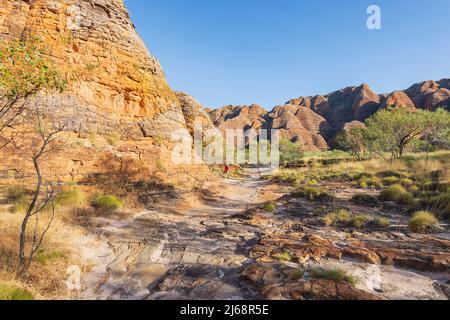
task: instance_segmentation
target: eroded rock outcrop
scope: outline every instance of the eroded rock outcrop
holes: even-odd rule
[[[185,130],[186,134],[189,128],[186,122],[191,120],[197,110],[205,122],[212,125],[207,116],[192,98],[174,92],[168,85],[163,71],[157,59],[151,55],[137,33],[122,0],[3,0],[0,10],[0,41],[36,39],[43,52],[67,79],[68,86],[64,93],[41,94],[29,104],[42,106],[51,121],[67,122],[66,131],[62,136],[67,147],[54,154],[48,164],[47,172],[62,180],[87,181],[95,182],[93,177],[108,176],[108,180],[124,177],[129,181],[146,180],[157,176],[160,183],[183,183],[189,184],[190,175],[170,174],[182,172],[182,167],[174,167],[170,152],[172,144],[171,135],[177,130]],[[13,150],[2,150],[0,170],[13,168],[22,176],[32,173],[32,168],[25,159],[30,159],[27,140],[34,138],[24,134],[17,138],[25,146],[20,156]],[[194,175],[207,174],[207,169],[190,170]],[[32,132],[28,129],[19,129],[23,133]]]
[[[217,136],[221,135],[220,131],[216,128],[209,115],[205,108],[195,99],[191,96],[185,93],[181,92],[175,92],[181,104],[183,115],[186,122],[186,125],[189,131],[193,136],[194,130],[196,125],[200,126],[202,130],[208,131],[209,135]]]
[[[227,129],[242,129],[247,130],[254,129],[256,130],[261,128],[263,123],[265,123],[268,112],[265,109],[258,105],[254,104],[249,106],[228,106],[215,110],[210,113],[211,118],[214,124],[224,133]]]
[[[58,94],[39,98],[36,103],[43,104],[58,117],[70,120],[70,129],[75,130],[95,131],[101,133],[119,132],[123,135],[132,138],[146,136],[153,137],[168,136],[173,129],[186,126],[178,99],[167,83],[162,69],[158,61],[148,53],[147,49],[137,34],[122,0],[41,0],[29,1],[3,0],[0,15],[0,39],[6,40],[15,39],[38,38],[45,48],[45,52],[64,73],[69,83],[68,91],[63,95]]]
[[[381,106],[381,108],[395,108],[393,109],[402,108],[407,108],[407,109],[412,111],[416,110],[416,108],[413,102],[408,96],[407,94],[402,91],[397,91],[388,95],[384,100]]]

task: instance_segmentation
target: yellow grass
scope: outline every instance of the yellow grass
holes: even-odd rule
[[[6,212],[5,206],[0,206],[0,282],[4,288],[10,286],[22,288],[32,293],[34,299],[66,299],[70,298],[71,294],[66,288],[65,281],[67,277],[66,272],[68,266],[77,263],[72,246],[82,234],[82,230],[76,228],[63,223],[60,216],[54,221],[44,241],[41,252],[37,255],[38,259],[32,264],[29,271],[24,279],[19,279],[16,277],[18,260],[19,235],[23,214],[13,214]],[[49,217],[43,216],[41,221],[40,228],[43,228]]]

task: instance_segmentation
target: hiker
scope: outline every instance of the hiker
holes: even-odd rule
[[[223,173],[226,179],[227,177],[228,179],[229,171],[230,173],[230,168],[228,164],[226,164],[224,169],[224,173]]]

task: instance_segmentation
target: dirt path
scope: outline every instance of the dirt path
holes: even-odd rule
[[[82,297],[88,299],[254,299],[257,294],[239,280],[239,274],[249,261],[247,252],[258,240],[258,229],[240,222],[232,217],[241,214],[250,207],[261,204],[268,183],[261,181],[257,170],[248,170],[244,178],[237,180],[226,180],[221,196],[211,196],[204,202],[197,201],[193,207],[187,209],[173,208],[163,211],[146,211],[129,222],[112,222],[101,227],[102,231],[108,235],[109,251],[102,246],[100,258],[91,272],[83,282],[87,288]]]
[[[385,265],[369,263],[365,260],[373,260],[374,254],[364,249],[367,244],[372,247],[380,244],[400,256],[396,259],[406,265],[418,264],[424,258],[420,255],[411,258],[401,256],[417,249],[419,254],[430,254],[439,249],[446,254],[450,244],[439,242],[441,249],[435,247],[436,240],[424,240],[397,232],[354,232],[351,236],[344,230],[336,230],[324,227],[317,223],[318,218],[311,214],[319,205],[300,199],[282,199],[290,189],[261,180],[259,170],[247,170],[241,179],[225,181],[219,193],[207,193],[203,200],[192,196],[184,201],[175,200],[160,204],[158,209],[148,210],[127,221],[99,220],[98,233],[103,235],[104,241],[94,248],[85,245],[84,254],[94,267],[83,280],[85,289],[80,297],[84,299],[131,299],[135,300],[152,299],[261,299],[261,292],[252,281],[243,281],[241,275],[244,270],[262,261],[264,265],[262,269],[257,267],[255,272],[261,271],[261,281],[271,284],[271,280],[285,288],[287,278],[278,274],[280,269],[299,270],[305,266],[311,268],[322,267],[346,270],[358,279],[357,289],[387,299],[447,299],[446,295],[441,288],[448,279],[448,273],[428,273]],[[312,256],[304,265],[279,261],[274,255],[286,245]],[[262,212],[261,205],[270,200],[278,200],[278,210],[276,214]],[[338,187],[335,195],[346,203],[347,189]],[[343,252],[342,259],[328,258],[327,250]],[[375,208],[359,206],[355,210],[368,213]],[[326,247],[307,242],[318,237]],[[333,243],[334,249],[329,249],[327,243]],[[384,215],[384,211],[375,211],[377,215]],[[267,274],[264,268],[271,270]]]

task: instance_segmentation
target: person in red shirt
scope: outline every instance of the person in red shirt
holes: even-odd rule
[[[225,178],[229,178],[228,177],[230,170],[230,166],[227,164],[226,163],[224,170],[224,174]]]

